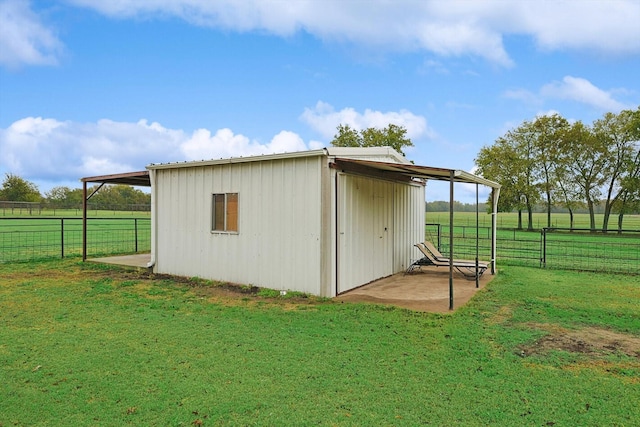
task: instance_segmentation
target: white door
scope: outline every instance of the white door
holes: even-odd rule
[[[380,278],[393,274],[393,256],[392,252],[393,244],[393,186],[390,182],[358,176],[341,174],[339,178],[338,199],[338,282],[337,292],[341,293]]]

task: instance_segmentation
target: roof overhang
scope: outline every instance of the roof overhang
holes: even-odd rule
[[[452,175],[454,182],[478,184],[498,189],[502,186],[497,183],[461,170],[457,170],[424,166],[409,164],[402,164],[343,158],[336,158],[334,162],[337,168],[345,170],[363,170],[364,167],[375,172],[379,175],[388,175],[391,179],[395,176],[404,176],[410,179],[415,178],[430,180],[451,181]]]
[[[148,169],[144,171],[140,171],[115,174],[99,176],[87,177],[81,179],[81,182],[85,183],[89,182],[107,184],[115,184],[150,187],[151,185]]]

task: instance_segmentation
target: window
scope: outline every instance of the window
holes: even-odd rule
[[[212,231],[229,232],[238,232],[238,193],[224,193],[220,194],[212,194]]]

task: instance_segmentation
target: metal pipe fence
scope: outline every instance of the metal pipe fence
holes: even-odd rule
[[[640,274],[640,230],[626,230],[606,233],[584,229],[544,228],[540,230],[529,231],[510,228],[498,228],[497,233],[497,263],[559,269],[635,274]],[[471,226],[454,226],[454,258],[474,258],[476,251],[476,228]],[[451,252],[447,241],[451,231],[448,225],[434,224],[425,224],[425,238],[437,245],[442,253],[448,256]],[[491,231],[489,227],[479,227],[479,256],[481,260],[489,260],[491,256]]]
[[[82,255],[82,218],[72,217],[8,217],[0,219],[0,263],[53,258],[60,258]],[[87,252],[89,256],[146,252],[150,251],[150,218],[125,218],[91,217],[87,221]]]

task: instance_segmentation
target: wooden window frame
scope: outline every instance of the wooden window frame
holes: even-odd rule
[[[239,198],[238,193],[212,193],[211,204],[211,233],[221,233],[238,234],[239,232],[238,221],[238,202]]]

